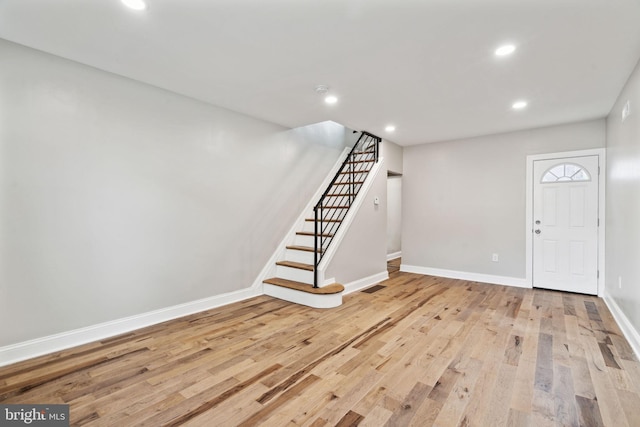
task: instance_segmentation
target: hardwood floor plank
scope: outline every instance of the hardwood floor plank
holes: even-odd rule
[[[523,337],[518,335],[511,335],[509,341],[507,348],[504,354],[504,363],[514,366],[518,366],[519,360],[522,353]]]
[[[538,353],[535,377],[535,388],[548,393],[551,389],[553,384],[553,359],[552,354],[553,336],[545,333],[540,333],[538,341]]]
[[[315,382],[320,380],[320,378],[314,375],[310,374],[303,379],[294,386],[283,393],[266,406],[263,405],[262,409],[251,416],[238,425],[238,427],[249,426],[254,426],[259,423],[263,423],[268,416],[281,407],[287,404],[294,405],[293,398],[297,397],[303,393],[305,389],[309,387]]]
[[[614,356],[611,350],[606,343],[601,342],[599,343],[598,343],[602,357],[603,357],[605,364],[605,365],[616,369],[620,369],[620,367],[616,361]]]
[[[433,391],[432,387],[419,382],[418,381],[400,405],[400,410],[394,413],[384,425],[390,426],[407,425],[414,416],[419,406],[425,398],[429,397],[430,393]]]
[[[512,408],[510,408],[507,420],[506,426],[513,427],[531,427],[530,414],[526,412],[522,412]]]
[[[554,384],[553,392],[555,408],[554,415],[557,424],[565,426],[579,426],[579,421],[574,392],[572,374],[571,369],[565,366],[559,365],[554,365]]]
[[[123,425],[149,426],[170,425],[199,426],[207,425],[314,426],[356,425],[367,426],[574,426],[640,426],[640,363],[601,298],[536,289],[516,288],[397,272],[368,292],[356,292],[345,296],[343,305],[333,309],[314,309],[262,296],[6,367],[0,368],[0,403],[68,403],[72,425],[102,426]]]
[[[482,366],[482,362],[475,359],[469,359],[463,366],[459,366],[461,373],[449,396],[442,406],[435,419],[433,424],[440,425],[460,425],[464,412],[474,395],[474,388],[478,379]]]
[[[622,407],[629,426],[640,426],[640,396],[635,392],[629,392],[631,391],[617,389],[616,391]]]
[[[576,400],[580,411],[580,426],[599,427],[605,427],[600,412],[598,402],[594,399],[588,399],[581,396],[576,396]]]
[[[295,426],[306,425],[310,423],[317,418],[318,414],[326,407],[329,402],[339,398],[332,390],[336,390],[340,384],[346,380],[344,376],[333,372],[322,377],[322,381],[311,385],[300,398],[295,400],[296,413],[289,413],[282,410],[280,418],[283,422],[290,420]],[[278,418],[272,420],[278,422]]]
[[[336,427],[353,427],[358,426],[364,417],[356,412],[349,411],[344,417],[340,419],[336,425]]]
[[[385,408],[378,406],[376,406],[369,411],[368,410],[367,416],[359,423],[358,427],[375,427],[384,426],[393,414],[393,412]]]
[[[509,413],[509,406],[505,403],[510,401],[511,396],[517,369],[516,367],[501,363],[497,376],[495,384],[486,414],[481,425],[496,426],[506,425]]]
[[[605,425],[613,425],[620,427],[628,426],[623,410],[614,387],[613,386],[609,374],[609,370],[614,368],[607,367],[600,351],[600,348],[595,338],[585,338],[583,341],[587,344],[587,351],[591,356],[587,361],[596,396],[592,402],[598,405],[600,414]],[[606,405],[601,405],[600,399],[606,396],[608,397]]]

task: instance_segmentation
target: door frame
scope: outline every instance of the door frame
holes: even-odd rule
[[[598,238],[598,296],[602,297],[604,294],[605,280],[605,232],[606,222],[605,213],[606,187],[605,183],[606,173],[606,148],[598,148],[585,150],[550,153],[531,155],[526,155],[526,208],[525,225],[526,247],[526,282],[530,288],[533,288],[533,190],[534,183],[533,176],[533,167],[534,161],[543,160],[559,159],[583,156],[591,156],[595,155],[599,157],[599,165],[600,171],[599,175],[598,202],[598,215],[599,219]]]

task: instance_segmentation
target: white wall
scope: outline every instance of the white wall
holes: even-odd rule
[[[525,278],[525,171],[527,155],[604,147],[605,141],[605,120],[584,122],[476,138],[404,147],[402,226],[402,265],[439,269],[512,278]],[[500,262],[491,262],[491,253],[499,253]]]
[[[335,162],[344,146],[345,128],[328,123],[292,131],[70,61],[0,40],[0,326],[0,347],[249,287],[289,227]]]
[[[387,254],[396,254],[402,250],[401,238],[402,232],[402,176],[388,176],[387,181]]]
[[[607,119],[607,173],[606,284],[606,294],[614,299],[619,308],[631,323],[637,334],[640,329],[640,117],[640,66],[637,66],[615,104]],[[626,101],[630,102],[631,114],[622,124],[620,115]],[[636,352],[640,343],[636,342]]]
[[[398,174],[402,174],[403,170],[403,147],[400,146],[390,141],[382,140],[380,151],[380,156],[384,158],[387,170]]]

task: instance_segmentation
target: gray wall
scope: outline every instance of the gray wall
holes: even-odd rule
[[[399,176],[389,176],[387,184],[387,224],[386,228],[387,236],[387,254],[393,254],[401,251],[402,247],[401,239],[402,227],[402,218],[401,214],[402,208],[402,178]],[[402,174],[403,170],[403,147],[389,141],[383,140],[381,147],[381,154],[384,158],[387,171],[397,174]]]
[[[249,287],[284,235],[344,148],[345,128],[329,123],[292,131],[70,61],[0,40],[0,304],[1,346],[66,331]]]
[[[604,147],[605,141],[605,120],[592,121],[476,138],[404,147],[402,226],[402,263],[407,265],[518,278],[525,278],[525,182],[526,155]],[[500,262],[491,262],[491,253],[499,253]]]
[[[606,234],[606,292],[611,295],[637,331],[640,331],[640,116],[640,65],[632,74],[607,119],[607,202],[606,217],[607,221]],[[628,99],[631,105],[631,114],[622,124],[621,112]]]
[[[387,181],[387,254],[394,254],[402,250],[402,244],[401,240],[402,232],[402,196],[402,176],[388,176]]]
[[[347,284],[377,274],[386,272],[386,239],[387,203],[386,188],[387,182],[386,169],[383,162],[382,168],[377,175],[352,223],[325,272],[325,278],[335,278],[338,283]],[[374,199],[378,195],[380,204],[374,206]]]

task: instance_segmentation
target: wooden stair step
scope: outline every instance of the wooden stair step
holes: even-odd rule
[[[286,249],[303,251],[310,252],[314,252],[314,248],[313,247],[305,246],[293,245],[289,245],[291,246],[286,246]],[[317,252],[322,253],[323,251],[320,247]]]
[[[373,159],[369,159],[365,160],[361,160],[351,161],[347,162],[347,164],[366,163],[368,163],[375,162],[375,160]]]
[[[297,235],[310,236],[315,236],[315,233],[313,232],[309,232],[299,231],[301,232],[296,232]],[[319,236],[324,237],[333,237],[333,234],[323,233],[325,234],[319,234]]]
[[[334,294],[342,292],[344,290],[344,286],[340,284],[336,283],[331,284],[323,287],[315,288],[311,285],[305,283],[279,278],[271,278],[264,280],[264,283],[285,287],[287,288],[314,294]]]
[[[278,261],[275,265],[299,269],[309,271],[314,271],[314,266],[310,264],[303,263],[291,261]]]

